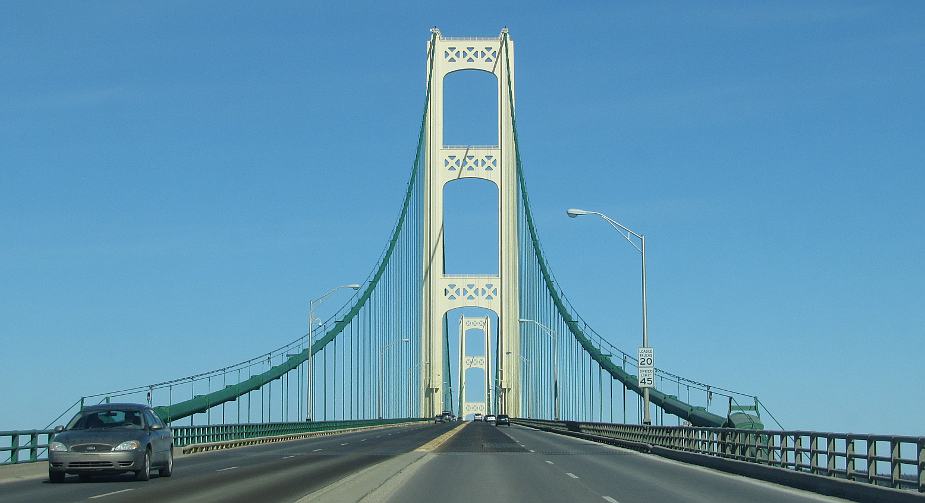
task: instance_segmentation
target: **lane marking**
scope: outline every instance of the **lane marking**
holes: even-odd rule
[[[236,466],[231,466],[233,467],[228,467],[216,470],[216,472],[221,472],[235,469],[239,468]]]
[[[609,496],[602,496],[602,498],[610,503],[619,503],[617,500]]]
[[[530,449],[529,452],[534,453],[537,451]]]
[[[368,439],[365,438],[363,439],[361,439],[360,442],[364,442]]]
[[[130,491],[135,490],[132,488],[128,488],[130,489],[125,489],[111,492],[93,496],[92,496],[87,499],[95,499],[113,495]]]
[[[546,463],[551,465],[555,464],[550,460],[545,460]]]
[[[429,452],[436,449],[465,428],[469,423],[459,423],[454,426],[448,431],[419,447],[414,452]]]
[[[576,475],[570,472],[565,473],[570,477],[574,479],[578,479],[579,477]]]
[[[311,452],[316,452],[324,450],[321,448],[317,448],[319,449],[315,449]]]
[[[344,446],[349,445],[349,442],[345,443],[342,443],[339,445]]]
[[[285,456],[281,459],[289,459],[295,457],[295,455],[291,455],[287,456]]]

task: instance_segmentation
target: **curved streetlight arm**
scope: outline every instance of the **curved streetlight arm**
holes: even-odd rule
[[[525,323],[531,323],[536,325],[542,329],[545,333],[545,335],[553,339],[558,335],[554,330],[539,322],[535,320],[531,319],[525,319],[521,318],[518,322]]]
[[[595,211],[575,209],[568,209],[567,214],[569,217],[574,218],[584,215],[596,215],[608,223],[618,231],[637,251],[642,252],[642,249],[629,237],[632,236],[640,240],[645,240],[644,236],[636,232],[606,215],[602,213]]]

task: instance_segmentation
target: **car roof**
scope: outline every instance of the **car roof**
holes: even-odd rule
[[[125,410],[143,410],[148,408],[148,406],[143,404],[123,403],[111,403],[107,404],[102,404],[82,407],[82,411],[94,411],[118,409]]]

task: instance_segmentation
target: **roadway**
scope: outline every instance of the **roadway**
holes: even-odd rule
[[[419,447],[449,430],[452,424],[426,424],[398,427],[201,453],[176,458],[174,472],[171,478],[160,478],[155,475],[148,482],[135,482],[130,474],[95,478],[83,483],[75,476],[68,476],[63,484],[52,484],[45,479],[5,483],[0,486],[0,503],[70,502],[87,501],[109,503],[128,501],[203,502],[285,502],[294,501],[349,474]]]
[[[122,501],[233,502],[355,501],[367,495],[374,501],[446,503],[482,501],[529,502],[579,501],[619,503],[648,502],[812,502],[840,500],[595,443],[521,427],[496,427],[483,423],[470,423],[452,432],[453,424],[423,424],[210,452],[176,458],[174,476],[135,483],[129,475],[96,478],[86,483],[70,476],[64,484],[51,484],[43,479],[0,484],[0,502],[24,502]]]
[[[844,501],[786,487],[727,474],[712,470],[583,440],[521,427],[495,427],[482,423],[475,423],[444,444],[388,501],[417,502],[434,501],[433,494],[440,494],[439,503],[491,501],[571,501],[635,503],[652,502],[734,503]]]

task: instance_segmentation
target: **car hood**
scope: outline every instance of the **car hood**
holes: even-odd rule
[[[54,440],[69,446],[74,445],[90,443],[96,443],[116,445],[123,442],[131,440],[143,440],[147,433],[143,430],[97,430],[92,429],[88,430],[72,430],[59,433],[54,436]]]

